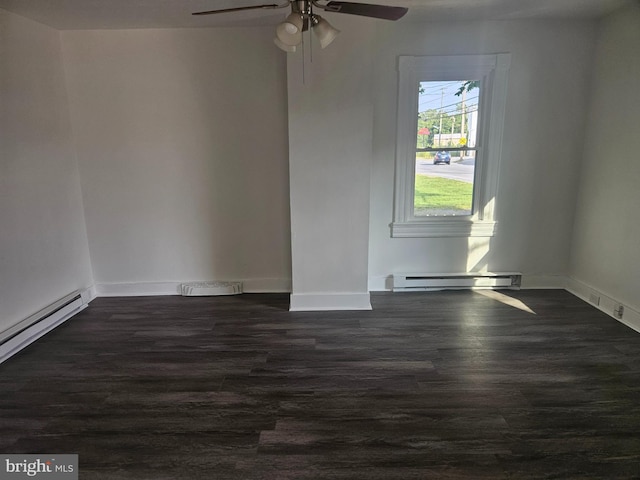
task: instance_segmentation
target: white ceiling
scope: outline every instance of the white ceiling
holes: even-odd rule
[[[222,8],[228,8],[266,3],[281,3],[281,0],[87,0],[0,0],[0,8],[61,30],[72,29],[170,28],[177,27],[234,26],[274,25],[279,22],[288,10],[256,10],[205,16],[191,16],[192,12]],[[632,0],[367,0],[366,2],[410,7],[409,14],[400,21],[443,21],[475,19],[549,18],[596,18],[615,10]],[[327,19],[338,14],[327,13]]]

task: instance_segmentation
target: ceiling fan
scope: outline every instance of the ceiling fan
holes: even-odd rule
[[[280,4],[265,4],[196,12],[191,15],[208,15],[258,9],[278,9],[290,7],[291,12],[284,21],[277,26],[274,42],[278,47],[287,52],[295,52],[297,47],[302,43],[302,33],[312,28],[319,40],[321,47],[325,49],[336,37],[341,32],[332,26],[323,18],[313,12],[314,7],[328,12],[349,14],[388,20],[398,20],[407,13],[409,8],[383,5],[337,1],[330,1],[326,3],[321,3],[317,0],[290,0]]]

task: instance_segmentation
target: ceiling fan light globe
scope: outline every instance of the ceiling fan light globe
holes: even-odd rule
[[[287,45],[283,43],[276,37],[275,37],[273,41],[274,41],[275,45],[282,50],[288,53],[295,53],[297,49],[297,47],[293,45]]]
[[[302,31],[304,23],[303,19],[301,15],[295,13],[291,13],[287,17],[283,23],[285,30],[290,34],[295,34]]]
[[[319,16],[316,16],[316,22],[313,28],[314,32],[319,40],[320,44],[323,49],[333,42],[340,33],[340,31],[331,25],[326,20]]]
[[[302,41],[302,32],[292,33],[288,33],[286,21],[277,26],[276,31],[276,35],[278,40],[283,44],[289,46],[295,46],[299,45]]]

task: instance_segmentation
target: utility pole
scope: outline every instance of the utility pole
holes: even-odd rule
[[[461,139],[465,139],[465,123],[466,107],[465,103],[466,97],[466,89],[462,89],[462,105],[461,126]],[[465,155],[466,151],[460,151],[460,160],[462,160]]]
[[[455,116],[453,116],[452,121],[451,130],[451,134],[449,143],[450,145],[448,146],[453,146],[453,138],[455,125],[456,121]]]
[[[461,137],[464,137],[465,125],[465,121],[466,107],[465,103],[466,97],[466,90],[465,88],[462,92],[462,98],[461,105],[462,109],[461,122]]]
[[[441,103],[439,112],[440,112],[439,128],[438,133],[439,137],[438,138],[438,147],[441,148],[442,143],[441,138],[442,134],[443,114],[443,106],[444,90],[444,86],[441,90]]]

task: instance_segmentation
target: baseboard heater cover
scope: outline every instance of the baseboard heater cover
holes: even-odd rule
[[[0,333],[0,363],[2,363],[64,322],[88,306],[87,305],[80,292],[76,291],[62,298],[6,330]]]
[[[427,274],[392,274],[392,291],[396,292],[419,291],[427,291],[451,289],[520,289],[522,274],[515,272],[498,273],[488,272],[472,272],[468,273],[449,273]]]
[[[243,287],[242,282],[230,282],[227,281],[223,282],[201,282],[185,283],[181,284],[181,296],[208,296],[231,295],[235,295],[243,293]]]

